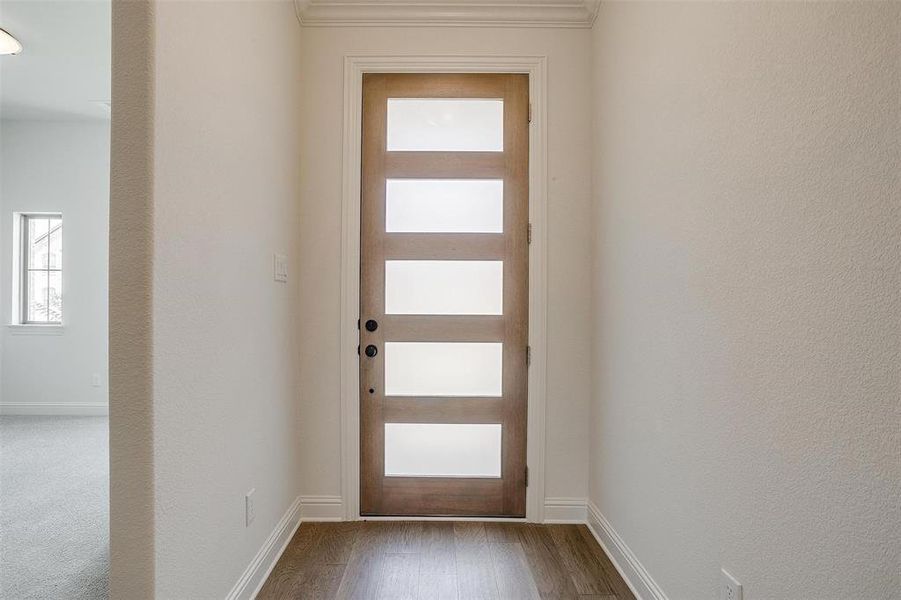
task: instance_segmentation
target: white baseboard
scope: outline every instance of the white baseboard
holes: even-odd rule
[[[344,521],[345,516],[343,499],[339,496],[300,496],[300,509],[301,519],[306,522]]]
[[[256,596],[295,533],[301,522],[300,513],[300,499],[298,496],[278,523],[227,596],[225,600],[252,600]]]
[[[544,508],[544,523],[555,524],[582,524],[586,523],[587,515],[586,498],[549,497],[545,499]]]
[[[301,496],[301,519],[306,522],[317,521],[342,521],[345,517],[343,499],[339,496]],[[587,513],[585,498],[545,498],[545,523],[586,523]],[[410,518],[385,517],[372,520],[402,520]],[[447,519],[450,520],[460,520],[459,518]],[[480,518],[475,520],[486,520]]]
[[[638,600],[668,600],[665,594],[636,556],[596,506],[590,500],[587,504],[587,520],[589,529],[610,559]]]
[[[341,521],[345,519],[345,512],[342,497],[334,496],[315,495],[315,496],[300,496],[301,510],[301,519],[306,522],[321,521]],[[545,510],[544,523],[573,523],[582,524],[586,523],[587,517],[586,498],[546,498],[544,506]],[[380,517],[371,520],[406,520],[410,517]],[[446,520],[461,520],[460,518],[449,518]],[[462,520],[485,520],[480,518]]]
[[[0,416],[105,416],[109,414],[109,403],[23,403],[7,402],[0,404]]]

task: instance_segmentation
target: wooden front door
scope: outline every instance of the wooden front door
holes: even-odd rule
[[[526,469],[528,313],[528,180],[529,116],[528,75],[515,74],[365,74],[363,80],[361,238],[360,375],[361,444],[361,515],[480,516],[525,517]]]

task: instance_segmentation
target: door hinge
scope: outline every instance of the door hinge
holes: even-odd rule
[[[532,224],[528,222],[527,231],[527,243],[530,244],[532,243]]]
[[[528,108],[528,123],[531,123],[532,121],[532,105],[533,104],[529,103]]]
[[[528,487],[529,483],[529,469],[527,465],[525,468],[524,480],[525,478],[525,486]]]
[[[531,347],[527,346],[526,350],[526,354],[527,366],[531,366]]]

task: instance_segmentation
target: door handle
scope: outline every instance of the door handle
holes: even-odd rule
[[[371,344],[366,346],[365,351],[364,351],[367,357],[371,358],[375,357],[378,353],[378,348],[374,345]]]
[[[370,319],[365,322],[365,327],[368,332],[373,332],[377,330],[379,325],[378,325],[377,321],[373,320],[374,319]]]

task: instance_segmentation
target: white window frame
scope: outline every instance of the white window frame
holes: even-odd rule
[[[29,321],[27,312],[29,291],[28,278],[29,271],[40,270],[51,272],[59,272],[62,281],[64,268],[62,264],[57,268],[35,269],[28,267],[28,238],[27,227],[30,219],[58,219],[64,223],[62,212],[21,212],[14,214],[14,227],[13,238],[14,248],[13,257],[14,263],[13,284],[12,321],[11,325],[14,333],[58,333],[62,330],[65,312],[59,321]]]

